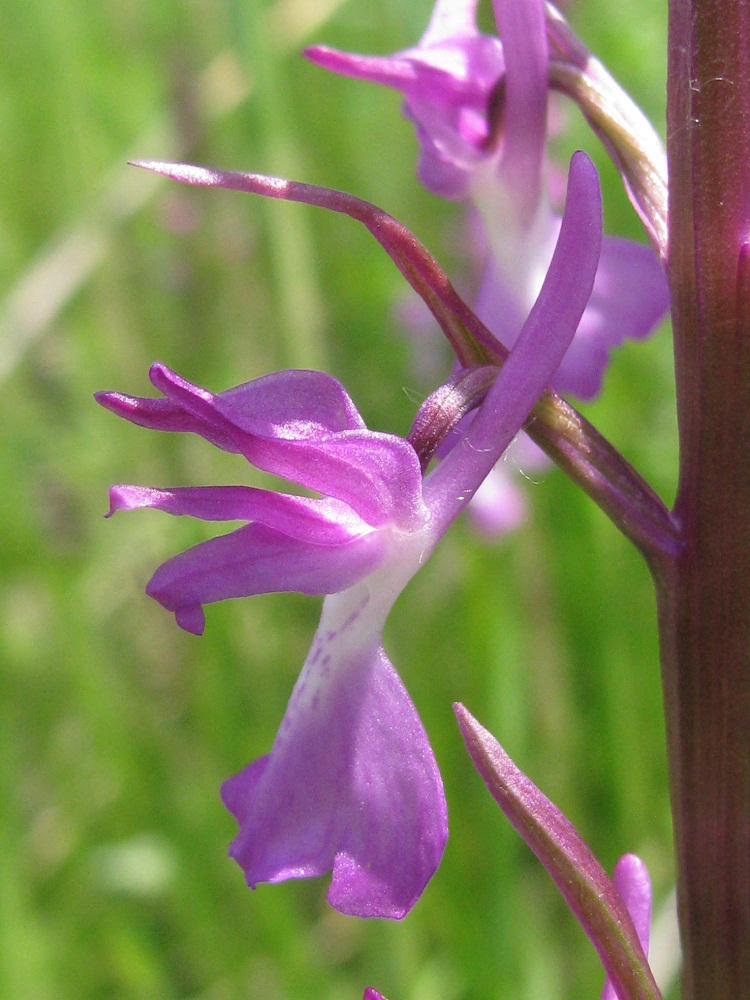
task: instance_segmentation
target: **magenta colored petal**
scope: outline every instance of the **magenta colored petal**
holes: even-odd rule
[[[418,68],[407,54],[398,53],[388,56],[376,56],[344,52],[324,45],[307,47],[302,54],[318,66],[331,72],[344,76],[390,87],[403,92],[410,84],[416,82],[418,75]]]
[[[420,145],[418,172],[421,181],[430,190],[444,197],[459,198],[465,195],[472,170],[486,155],[485,146],[488,135],[487,108],[491,93],[503,72],[504,64],[501,45],[497,38],[478,34],[475,19],[476,1],[453,3],[449,0],[438,0],[429,25],[418,45],[384,58],[343,53],[323,46],[306,49],[308,58],[333,72],[395,88],[405,96],[404,113],[415,125]]]
[[[463,5],[454,23],[452,15],[446,16],[448,4],[437,4],[431,23],[418,45],[385,57],[343,52],[326,46],[313,46],[306,49],[303,55],[321,67],[348,77],[384,85],[401,91],[409,101],[414,98],[432,102],[436,106],[457,107],[467,103],[479,108],[497,82],[504,66],[501,45],[496,37],[479,35],[472,12],[476,4]]]
[[[203,605],[226,599],[273,592],[296,591],[312,595],[333,594],[348,588],[378,567],[384,559],[386,540],[382,532],[372,532],[342,544],[320,544],[289,537],[272,528],[255,523],[197,545],[162,564],[155,572],[146,588],[147,593],[175,615],[179,626],[197,634],[203,632],[203,617],[200,610]]]
[[[261,377],[216,395],[188,381],[161,364],[154,364],[149,372],[152,383],[169,398],[199,419],[218,420],[222,415],[233,426],[251,435],[299,440],[316,438],[322,434],[364,429],[365,424],[343,386],[334,378],[318,371],[288,370]]]
[[[197,487],[160,489],[127,485],[118,485],[110,489],[110,515],[117,511],[150,508],[179,516],[184,515],[212,521],[234,520],[255,521],[276,529],[290,537],[322,544],[341,544],[369,532],[372,527],[356,516],[348,506],[336,500],[301,497],[243,486]]]
[[[194,430],[215,443],[229,441],[232,450],[241,452],[255,467],[286,478],[311,489],[343,501],[374,527],[391,521],[410,527],[424,520],[425,512],[421,499],[421,475],[418,458],[410,444],[397,436],[368,431],[343,387],[334,379],[316,372],[288,371],[265,377],[216,395],[182,378],[163,365],[153,365],[149,376],[156,387],[166,394],[171,405],[186,413],[181,429]]]
[[[642,339],[651,334],[668,312],[670,305],[668,285],[658,257],[650,247],[620,238],[606,237],[602,243],[602,252],[592,294],[573,342],[562,362],[553,382],[554,388],[563,393],[570,393],[584,399],[590,399],[599,393],[611,350],[627,339]]]
[[[565,211],[556,247],[541,290],[518,339],[464,438],[426,479],[423,488],[424,501],[432,512],[431,527],[438,536],[465,505],[526,420],[534,405],[557,369],[577,327],[593,286],[601,241],[601,201],[596,170],[587,155],[579,151],[571,160]]]
[[[546,384],[551,380],[571,342],[591,294],[599,259],[601,244],[601,196],[595,166],[584,152],[577,152],[571,159],[565,209],[555,250],[539,294],[524,324],[522,331],[467,436],[473,448],[487,447],[497,436],[499,418],[508,428],[516,426],[501,449],[505,449],[517,432],[517,421],[524,421]]]
[[[386,998],[376,990],[371,987],[369,987],[364,990],[363,1000],[386,1000]]]
[[[252,433],[271,434],[278,430],[298,437],[313,436],[322,431],[330,432],[365,428],[365,424],[343,386],[335,378],[319,372],[290,370],[260,378],[215,396],[181,378],[165,366],[156,363],[150,371],[152,382],[170,398],[152,399],[111,392],[96,393],[95,398],[102,405],[124,419],[147,428],[165,431],[197,433],[222,449],[232,452],[240,452],[235,427],[223,420],[213,404],[216,399],[226,398],[226,406],[233,414],[242,416],[241,426]]]
[[[536,211],[541,195],[547,124],[548,50],[543,0],[493,0],[498,32],[502,43],[505,62],[505,96],[503,126],[503,155],[501,167],[503,179],[509,186],[518,205],[520,216],[530,223]]]
[[[615,867],[612,880],[615,888],[623,900],[632,920],[643,952],[648,957],[650,930],[652,894],[650,879],[645,863],[634,854],[627,854],[620,858]],[[606,978],[600,1000],[620,1000],[609,978]]]
[[[241,827],[229,850],[242,868],[249,886],[334,872],[327,898],[333,907],[348,915],[402,918],[417,901],[440,861],[447,835],[447,815],[441,779],[422,724],[396,672],[378,644],[353,649],[347,623],[339,632],[320,630],[291,699],[271,753],[224,783],[221,796]]]
[[[116,415],[130,422],[148,429],[173,432],[191,432],[199,435],[223,450],[234,453],[241,451],[231,430],[216,426],[195,416],[169,399],[138,397],[115,392],[97,392],[94,397],[98,403]]]

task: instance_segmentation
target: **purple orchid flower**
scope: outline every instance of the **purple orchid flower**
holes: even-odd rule
[[[306,48],[305,56],[333,72],[395,88],[405,96],[404,113],[414,123],[420,146],[418,175],[426,188],[442,197],[467,200],[480,215],[485,233],[480,290],[474,307],[477,315],[506,347],[512,346],[537,295],[556,242],[561,218],[553,211],[546,151],[549,57],[543,0],[493,0],[499,38],[480,34],[476,24],[476,0],[437,0],[428,28],[416,46],[386,57],[347,54],[324,46]],[[594,288],[573,340],[551,382],[555,390],[589,400],[599,393],[612,349],[628,339],[642,339],[651,334],[669,310],[669,292],[659,259],[650,247],[620,238],[604,237]],[[474,522],[485,536],[498,537],[525,521],[526,501],[507,465],[495,468],[470,510]]]
[[[476,23],[476,0],[437,0],[428,28],[417,45],[387,57],[347,54],[321,45],[307,48],[304,55],[333,72],[395,88],[405,96],[405,114],[414,122],[420,144],[419,177],[427,188],[442,197],[466,199],[477,209],[483,221],[488,249],[475,311],[503,344],[512,346],[537,295],[555,244],[560,220],[552,209],[546,152],[549,57],[543,0],[493,0],[499,38],[479,34]],[[656,255],[646,246],[622,239],[604,238],[594,291],[573,342],[552,382],[556,390],[590,400],[599,392],[610,351],[627,339],[641,339],[652,332],[670,308],[666,281]]]
[[[158,489],[119,485],[111,490],[111,511],[150,508],[212,520],[244,520],[246,525],[176,556],[156,570],[146,590],[188,631],[202,633],[205,604],[233,597],[288,590],[325,596],[320,624],[270,754],[256,761],[225,783],[221,795],[241,827],[230,849],[250,885],[333,872],[328,900],[341,913],[402,918],[416,902],[439,863],[447,836],[446,804],[438,768],[417,712],[382,647],[382,632],[390,608],[523,424],[566,351],[593,285],[601,238],[598,184],[595,170],[583,153],[572,160],[566,211],[550,269],[516,345],[505,362],[469,429],[439,465],[424,477],[420,457],[410,440],[368,429],[342,386],[327,374],[294,370],[261,378],[216,395],[186,381],[161,364],[152,366],[150,380],[164,396],[158,400],[100,392],[98,402],[118,415],[150,429],[196,433],[223,450],[240,454],[256,467],[295,482],[319,496],[306,497],[241,486]],[[190,183],[258,190],[258,177],[160,165],[153,168]],[[411,258],[415,268],[430,269],[425,253]],[[267,181],[278,197],[288,191],[283,182]],[[406,233],[409,252],[416,241]]]
[[[491,140],[487,108],[506,67],[499,39],[479,34],[475,18],[477,0],[437,0],[429,25],[416,46],[387,57],[347,54],[322,45],[309,47],[304,54],[312,61],[331,71],[394,88],[405,95],[404,113],[414,124],[420,142],[419,177],[426,188],[445,198],[462,198],[467,195],[473,172],[486,155],[486,148]]]

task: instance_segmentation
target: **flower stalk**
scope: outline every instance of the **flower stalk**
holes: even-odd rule
[[[680,478],[675,513],[682,527],[684,551],[667,566],[658,586],[663,679],[675,834],[679,913],[684,960],[683,1000],[716,1000],[746,995],[750,974],[750,552],[750,274],[747,261],[750,230],[750,2],[746,0],[670,0],[668,122],[670,261],[680,441]]]

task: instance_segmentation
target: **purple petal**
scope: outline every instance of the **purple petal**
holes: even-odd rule
[[[444,197],[464,197],[472,168],[486,156],[484,147],[488,137],[487,107],[491,93],[502,74],[504,66],[501,44],[497,38],[478,34],[475,19],[476,1],[454,3],[449,0],[438,0],[429,25],[418,45],[385,58],[344,53],[325,47],[312,47],[305,52],[308,58],[333,72],[395,88],[405,96],[404,114],[414,123],[421,148],[418,174],[425,187]]]
[[[317,65],[331,72],[351,78],[384,85],[403,92],[411,85],[417,82],[419,75],[418,66],[409,57],[409,51],[388,56],[377,56],[344,52],[324,45],[307,47],[302,54]]]
[[[160,489],[127,485],[118,485],[110,489],[110,515],[117,511],[150,508],[179,516],[184,515],[212,521],[235,520],[255,521],[275,529],[292,538],[328,545],[341,544],[368,533],[372,527],[361,519],[346,505],[336,500],[301,497],[243,486],[174,488]]]
[[[596,170],[587,156],[579,151],[571,160],[566,205],[557,245],[540,293],[518,339],[464,438],[426,479],[423,488],[424,500],[432,512],[431,529],[438,538],[449,523],[465,505],[526,420],[532,408],[557,369],[577,327],[593,286],[601,240],[601,201]]]
[[[648,956],[650,929],[652,894],[650,880],[647,869],[643,861],[634,854],[627,854],[620,858],[615,867],[612,881],[626,906],[635,927],[639,941],[645,955]],[[620,1000],[609,978],[606,978],[600,1000]]]
[[[439,863],[447,836],[447,815],[441,779],[422,724],[396,672],[378,643],[352,647],[352,617],[340,630],[326,630],[323,623],[294,691],[270,756],[257,760],[223,785],[222,798],[241,826],[229,852],[243,868],[248,885],[317,876],[333,870],[328,899],[332,906],[348,915],[402,918],[415,904]]]
[[[151,398],[132,396],[116,392],[97,392],[94,397],[98,403],[116,415],[136,425],[155,430],[173,432],[188,432],[198,434],[214,445],[228,452],[237,453],[241,450],[232,431],[211,424],[206,420],[197,419],[194,415],[168,399]]]
[[[652,333],[669,309],[669,290],[659,258],[650,247],[620,238],[604,237],[593,290],[575,335],[552,381],[553,388],[562,393],[569,393],[584,399],[592,399],[599,393],[611,350],[627,339],[643,339]],[[512,289],[491,256],[486,263],[476,306],[477,315],[506,347],[513,347],[522,325],[522,304],[516,291]],[[555,218],[551,222],[557,229],[560,220]]]
[[[203,605],[226,599],[273,592],[296,591],[311,595],[333,594],[348,588],[378,567],[385,559],[387,539],[383,532],[374,531],[341,544],[320,544],[291,537],[259,523],[253,523],[230,533],[199,544],[165,562],[157,569],[146,588],[147,593],[175,615],[180,627],[196,634],[202,634],[204,621],[201,609]]]
[[[152,383],[170,399],[200,421],[214,422],[231,430],[237,429],[253,436],[297,440],[316,439],[322,435],[366,428],[365,424],[343,386],[335,378],[316,371],[288,370],[261,377],[216,395],[184,379],[164,365],[154,364],[149,372]]]
[[[363,1000],[386,1000],[386,998],[372,987],[369,987],[364,990]]]
[[[648,336],[665,316],[670,306],[669,290],[661,263],[652,248],[624,239],[606,237],[602,243],[602,251],[592,295],[572,344],[565,356],[553,382],[553,387],[564,393],[570,393],[584,399],[591,399],[599,393],[611,350],[627,339],[642,339]]]
[[[139,422],[165,429],[193,430],[220,446],[223,441],[257,467],[344,502],[374,527],[393,522],[405,526],[417,524],[426,518],[421,499],[421,474],[415,450],[401,437],[369,431],[342,386],[336,380],[316,372],[289,371],[262,378],[216,395],[187,381],[162,365],[153,365],[150,379],[167,397],[173,409],[165,423],[150,423],[155,409],[136,400],[131,407],[137,415],[146,414]],[[122,411],[122,398],[108,394],[101,402],[133,421],[130,411]]]
[[[543,0],[493,0],[498,31],[502,43],[505,62],[505,95],[504,102],[502,175],[517,201],[520,216],[530,222],[535,214],[542,193],[542,176],[547,125],[548,55],[546,26]]]
[[[152,382],[171,399],[151,399],[110,392],[99,392],[94,396],[101,405],[127,420],[150,429],[197,433],[224,450],[238,453],[236,426],[223,420],[214,405],[216,400],[226,398],[227,409],[241,420],[241,426],[253,433],[271,435],[277,432],[298,437],[313,436],[321,433],[365,428],[365,424],[343,386],[335,378],[319,372],[292,370],[269,375],[231,389],[217,397],[182,379],[165,366],[156,363],[150,371]]]
[[[541,392],[540,383],[548,382],[558,367],[569,345],[590,297],[598,265],[601,245],[601,196],[595,166],[584,152],[577,152],[571,159],[565,209],[556,246],[540,291],[517,341],[467,436],[474,448],[487,447],[497,435],[497,421],[500,416],[508,427],[514,425],[521,411],[525,409],[524,421]],[[502,451],[514,436],[515,431],[503,446]]]

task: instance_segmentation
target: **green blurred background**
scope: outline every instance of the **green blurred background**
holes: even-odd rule
[[[652,871],[658,911],[670,905],[672,862],[653,598],[644,563],[597,509],[555,471],[525,485],[533,517],[500,545],[487,545],[460,521],[400,600],[389,623],[386,642],[431,735],[446,784],[452,831],[443,864],[413,913],[399,925],[346,919],[326,907],[324,879],[249,890],[225,851],[235,826],[217,798],[220,781],[269,748],[317,621],[319,600],[275,594],[211,607],[204,638],[186,636],[142,590],[157,563],[215,530],[152,512],[103,520],[111,482],[169,485],[247,481],[248,467],[195,438],[152,434],[118,421],[92,403],[97,388],[148,394],[147,367],[155,358],[216,391],[283,367],[323,367],[344,381],[370,426],[403,434],[426,390],[395,312],[406,286],[388,258],[356,223],[315,210],[226,193],[188,190],[125,166],[128,157],[177,159],[283,174],[348,190],[381,205],[412,228],[452,274],[463,274],[458,208],[424,193],[414,179],[415,141],[394,93],[327,75],[297,55],[304,43],[323,42],[365,52],[391,52],[418,40],[431,4],[386,0],[158,0],[90,4],[80,0],[9,0],[0,37],[0,525],[0,997],[4,1000],[136,998],[354,1000],[372,983],[393,1000],[474,1000],[596,997],[603,979],[596,955],[541,868],[499,813],[469,764],[449,706],[461,699],[576,824],[608,870],[626,849],[640,852]],[[669,334],[664,328],[652,341],[619,350],[601,399],[584,410],[671,502],[677,471]],[[580,0],[570,13],[579,31],[663,130],[666,10],[648,0]],[[583,144],[601,165],[608,230],[643,238],[617,177],[572,109],[563,150]],[[658,945],[660,968],[675,958],[668,932]]]

